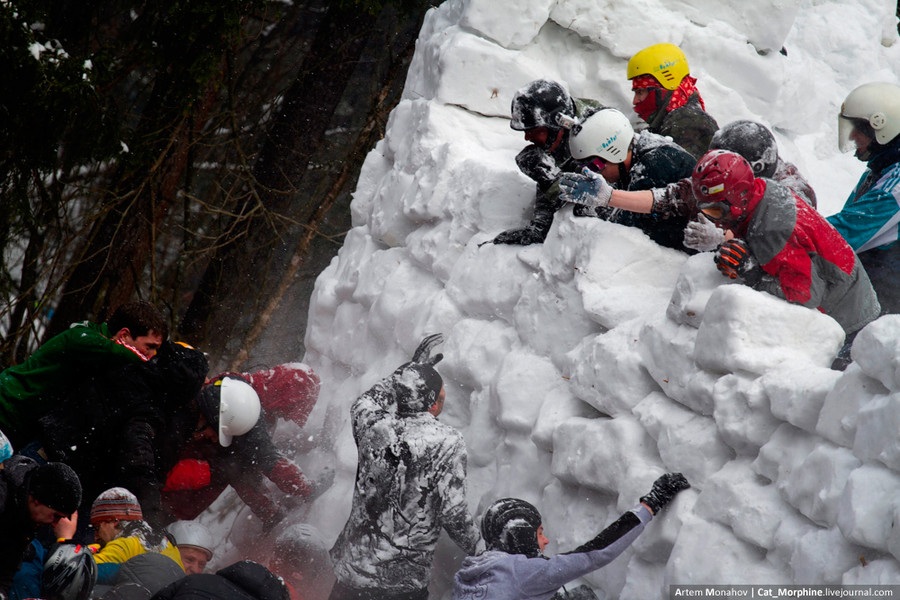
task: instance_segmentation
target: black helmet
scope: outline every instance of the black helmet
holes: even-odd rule
[[[52,550],[45,562],[42,577],[42,598],[49,600],[87,600],[91,597],[97,577],[97,568],[90,549],[85,545],[69,543],[60,543]]]
[[[574,102],[569,94],[559,83],[547,80],[536,80],[519,89],[514,96],[511,105],[511,120],[510,125],[513,130],[523,131],[539,127],[546,127],[556,132],[563,127],[564,121],[571,121],[575,119],[575,107]]]
[[[541,552],[537,539],[537,531],[542,523],[541,515],[533,505],[523,500],[514,498],[505,498],[496,501],[486,510],[481,523],[482,536],[485,541],[488,550],[498,550],[512,554],[522,554],[531,558],[539,556]]]
[[[776,171],[778,159],[778,152],[775,139],[771,131],[765,126],[759,123],[747,120],[739,120],[728,124],[720,129],[714,134],[710,143],[709,150],[721,149],[737,153],[747,160],[751,165],[755,177],[762,177],[771,178]]]

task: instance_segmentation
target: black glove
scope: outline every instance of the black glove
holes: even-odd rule
[[[681,473],[667,473],[659,477],[655,482],[651,490],[648,494],[640,498],[640,502],[647,504],[655,516],[662,508],[668,504],[677,493],[685,489],[690,488],[690,484]]]
[[[733,239],[723,243],[716,251],[714,259],[719,271],[731,279],[740,278],[752,286],[758,278],[759,272],[758,264],[752,255],[746,242],[740,239]]]
[[[426,336],[420,343],[413,355],[411,362],[428,364],[433,366],[439,362],[444,356],[439,353],[432,356],[431,353],[432,349],[443,342],[443,335],[439,333]]]

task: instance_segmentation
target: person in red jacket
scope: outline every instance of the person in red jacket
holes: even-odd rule
[[[268,529],[283,519],[294,502],[272,499],[265,488],[264,479],[271,481],[289,499],[307,502],[329,487],[335,472],[327,468],[314,482],[307,478],[297,464],[285,456],[274,444],[268,431],[265,414],[261,407],[260,396],[245,378],[234,375],[224,375],[207,384],[201,392],[198,402],[206,427],[200,427],[193,440],[181,455],[181,459],[169,473],[163,490],[164,504],[179,519],[193,519],[212,503],[229,484]],[[295,407],[280,414],[302,414]]]
[[[714,149],[700,159],[692,175],[693,192],[701,212],[719,227],[732,233],[735,237],[721,244],[715,254],[716,265],[722,274],[791,302],[820,310],[840,323],[848,336],[843,356],[856,332],[879,315],[880,306],[867,274],[850,246],[822,216],[788,188],[775,181],[755,177],[751,165],[737,153]]]

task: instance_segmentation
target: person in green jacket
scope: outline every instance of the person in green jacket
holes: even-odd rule
[[[7,368],[0,373],[0,430],[8,437],[14,448],[19,449],[35,439],[37,420],[52,407],[64,391],[70,388],[74,382],[81,382],[88,378],[101,376],[113,368],[129,363],[150,360],[167,336],[168,328],[165,318],[157,308],[147,302],[132,302],[120,306],[114,313],[108,323],[98,324],[86,321],[74,324],[67,330],[55,336],[42,345],[25,362]]]

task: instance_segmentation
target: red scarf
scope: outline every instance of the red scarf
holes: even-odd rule
[[[688,74],[682,80],[677,88],[671,92],[666,107],[666,112],[670,112],[685,105],[693,94],[696,94],[701,107],[705,110],[705,105],[696,87],[696,79]],[[646,98],[634,106],[635,112],[646,121],[658,110],[656,93],[649,93]],[[632,79],[632,90],[647,88],[655,88],[660,90],[662,94],[668,91],[661,86],[654,76],[645,73]]]

